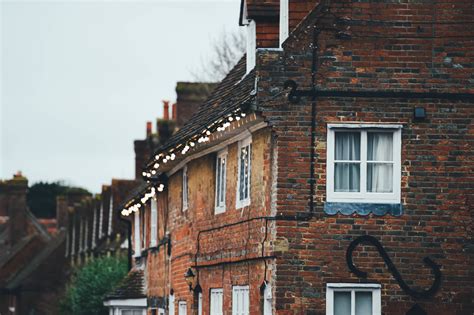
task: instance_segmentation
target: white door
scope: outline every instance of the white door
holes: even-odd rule
[[[169,295],[169,299],[168,303],[169,303],[168,305],[169,315],[174,315],[175,313],[175,308],[174,304],[175,300],[174,295]]]
[[[210,315],[223,315],[223,289],[211,289],[210,296]]]
[[[232,311],[232,315],[249,315],[249,286],[234,286],[233,289]]]
[[[178,311],[179,310],[178,314],[181,315],[186,315],[187,313],[187,305],[185,301],[180,301],[179,303],[179,307]]]

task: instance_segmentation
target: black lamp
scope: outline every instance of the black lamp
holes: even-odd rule
[[[189,289],[192,290],[193,280],[194,282],[195,275],[190,267],[185,274],[185,279],[188,285],[189,285]]]

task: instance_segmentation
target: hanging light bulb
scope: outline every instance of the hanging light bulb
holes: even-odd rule
[[[159,164],[157,163],[155,163],[154,166],[155,169],[158,169],[159,168]]]

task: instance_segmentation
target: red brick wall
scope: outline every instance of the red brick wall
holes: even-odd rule
[[[369,234],[379,239],[404,279],[414,288],[428,288],[433,280],[430,270],[421,260],[427,255],[442,266],[443,279],[440,290],[433,298],[417,301],[402,291],[373,247],[365,246],[355,254],[355,264],[369,273],[368,281],[382,284],[382,313],[387,314],[404,314],[416,301],[430,314],[469,314],[473,312],[474,280],[471,267],[474,263],[472,247],[472,211],[473,179],[470,174],[473,167],[472,153],[474,108],[472,102],[433,99],[331,98],[316,99],[315,170],[316,187],[314,217],[308,221],[277,221],[277,241],[276,308],[278,314],[325,314],[326,282],[357,282],[361,280],[350,273],[346,264],[345,253],[350,241],[360,235]],[[312,46],[313,24],[319,27],[316,85],[322,89],[358,90],[362,89],[459,92],[473,92],[472,69],[474,65],[472,31],[465,23],[474,17],[472,6],[462,1],[433,4],[418,2],[394,4],[388,1],[374,3],[338,1],[330,9],[337,19],[315,12],[301,26],[295,37],[289,39],[283,53],[262,52],[257,61],[261,106],[264,116],[273,124],[278,146],[278,214],[308,213],[310,196],[311,112],[311,99],[302,99],[299,104],[290,104],[284,96],[274,101],[265,101],[287,79],[295,80],[303,88],[311,88]],[[326,200],[326,136],[327,123],[346,122],[402,123],[402,203],[404,210],[401,216],[326,215],[322,209]],[[427,109],[427,120],[419,122],[413,120],[413,110],[416,105]],[[346,34],[352,39],[338,39]],[[278,75],[279,66],[286,69]]]
[[[179,300],[186,300],[190,313],[193,302],[193,295],[185,281],[184,275],[188,268],[194,266],[196,257],[199,266],[208,265],[199,268],[199,281],[203,294],[203,312],[209,312],[209,288],[224,288],[224,307],[226,312],[231,312],[232,285],[250,285],[250,296],[253,313],[258,313],[260,308],[260,286],[264,280],[265,263],[260,258],[264,246],[264,255],[271,255],[270,245],[272,222],[268,223],[268,236],[265,243],[265,220],[260,219],[246,223],[202,233],[199,237],[199,254],[195,257],[197,250],[198,232],[251,218],[270,215],[270,191],[271,187],[270,164],[270,145],[271,133],[267,129],[254,132],[252,139],[252,184],[251,205],[242,209],[235,209],[235,202],[237,170],[237,142],[228,146],[227,166],[226,213],[214,215],[215,154],[210,154],[188,163],[189,206],[187,211],[182,212],[182,172],[178,171],[169,178],[167,189],[164,194],[158,194],[159,224],[159,240],[164,237],[165,230],[170,232],[172,245],[170,258],[166,253],[167,246],[163,246],[158,250],[150,250],[146,259],[148,297],[168,297],[169,288],[173,288],[177,309]],[[271,280],[272,261],[267,259],[267,280]],[[146,214],[149,218],[149,207]],[[151,232],[148,228],[147,235]]]

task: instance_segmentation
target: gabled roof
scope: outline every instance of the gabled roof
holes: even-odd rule
[[[186,124],[152,155],[152,159],[157,154],[175,146],[190,138],[208,127],[212,123],[246,104],[250,103],[256,95],[253,92],[255,88],[255,71],[252,71],[246,75],[246,57],[244,56],[222,81],[219,83],[210,96],[199,108]],[[152,160],[147,163],[152,163]]]
[[[131,270],[128,274],[120,283],[116,289],[110,293],[105,296],[104,300],[114,300],[129,299],[144,298],[146,297],[144,281],[144,272],[141,270]]]

